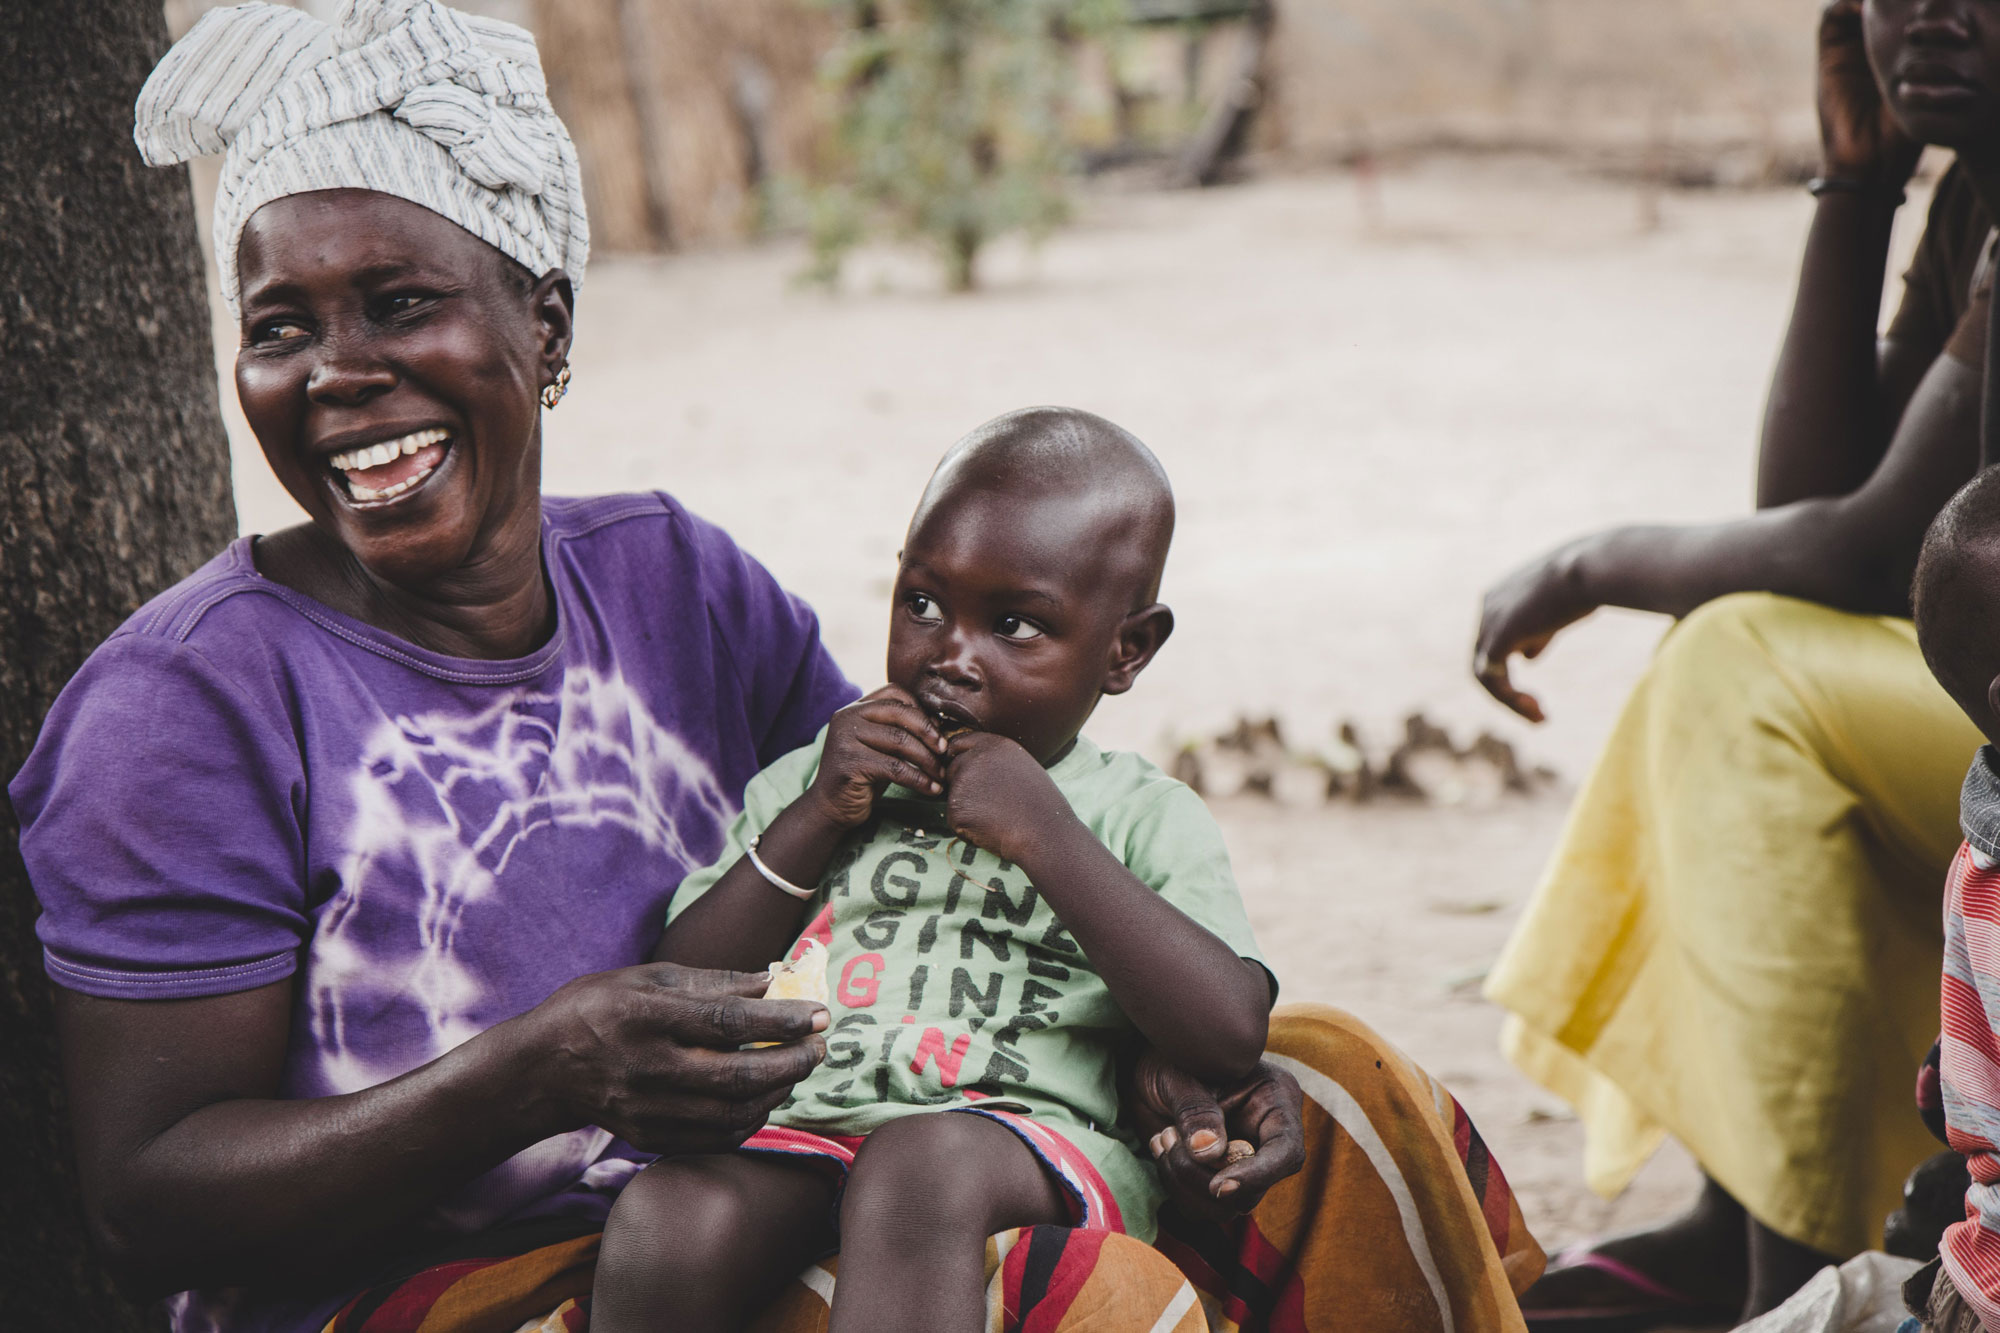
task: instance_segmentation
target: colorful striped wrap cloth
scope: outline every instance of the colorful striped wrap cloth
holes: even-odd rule
[[[1541,1274],[1544,1259],[1499,1168],[1461,1107],[1440,1085],[1353,1016],[1323,1006],[1287,1005],[1272,1015],[1269,1055],[1298,1079],[1305,1093],[1306,1166],[1274,1188],[1250,1216],[1226,1228],[1197,1226],[1166,1215],[1156,1249],[1118,1233],[1044,1226],[994,1236],[987,1246],[988,1333],[1518,1333],[1525,1328],[1515,1296]],[[398,1277],[356,1297],[326,1326],[325,1333],[584,1333],[598,1238],[591,1233],[504,1254],[470,1255]],[[838,1268],[836,1257],[806,1269],[756,1322],[756,1333],[824,1333]]]

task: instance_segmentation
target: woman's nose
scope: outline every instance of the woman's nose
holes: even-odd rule
[[[388,391],[396,382],[395,372],[384,362],[348,340],[334,339],[322,344],[317,362],[310,371],[306,385],[307,396],[314,401],[352,406]]]

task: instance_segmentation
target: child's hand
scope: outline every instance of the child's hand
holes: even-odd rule
[[[891,782],[934,796],[943,792],[942,757],[946,744],[933,723],[906,691],[887,686],[836,712],[830,724],[817,775],[808,793],[820,814],[839,829],[856,828],[869,817],[875,800]]]
[[[974,845],[1017,864],[1065,820],[1074,820],[1071,808],[1044,768],[1020,745],[1007,737],[985,732],[965,732],[948,743],[947,764],[948,789],[946,819],[953,832]]]

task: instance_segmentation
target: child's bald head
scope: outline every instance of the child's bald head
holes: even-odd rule
[[[1119,611],[1134,611],[1156,601],[1175,522],[1174,500],[1166,473],[1150,450],[1130,432],[1095,414],[1064,407],[1034,407],[1011,412],[976,428],[953,446],[935,470],[908,528],[910,539],[973,499],[999,500],[1012,506],[1023,522],[1032,522],[1041,543],[1070,545],[1107,593],[1115,590],[1126,602]]]
[[[1926,534],[1915,576],[1912,597],[1918,641],[1930,670],[1953,699],[1990,740],[2000,744],[2000,467],[1983,471],[1945,506]]]
[[[1174,502],[1164,471],[1149,450],[1129,433],[1093,414],[1062,408],[1031,408],[990,421],[954,445],[936,470],[915,512],[901,554],[888,657],[888,680],[907,691],[949,730],[964,728],[1005,734],[1045,764],[1066,751],[1101,697],[1126,691],[1173,631],[1172,613],[1156,601],[1174,521]]]

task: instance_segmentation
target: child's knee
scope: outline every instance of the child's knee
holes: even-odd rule
[[[995,1204],[1009,1193],[998,1186],[1007,1170],[1040,1172],[1040,1167],[1012,1133],[985,1118],[962,1113],[933,1113],[904,1116],[870,1133],[855,1161],[842,1204],[843,1234],[858,1226],[917,1233],[919,1237],[972,1234],[984,1237],[994,1228]],[[1026,1162],[1013,1160],[1016,1154],[1024,1155]]]
[[[698,1160],[667,1160],[657,1162],[640,1172],[624,1189],[607,1219],[599,1263],[601,1274],[608,1266],[614,1274],[628,1267],[642,1267],[651,1274],[703,1271],[717,1255],[728,1255],[747,1220],[745,1202],[724,1173],[708,1169]]]

